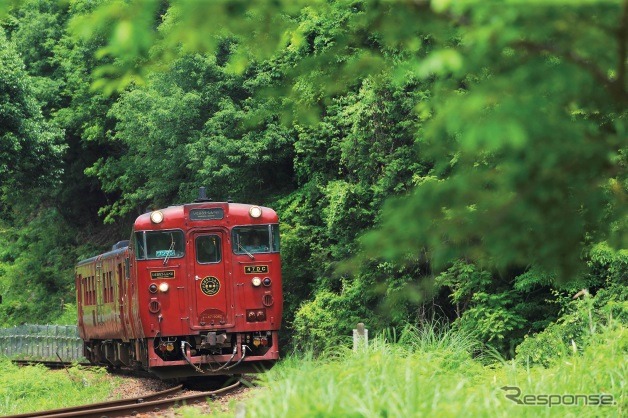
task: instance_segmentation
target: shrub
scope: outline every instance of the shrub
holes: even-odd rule
[[[598,337],[599,332],[609,327],[624,327],[628,322],[628,286],[616,284],[608,288],[601,290],[594,296],[585,294],[584,299],[573,300],[566,306],[566,311],[556,322],[551,324],[543,331],[532,336],[527,336],[524,340],[516,349],[516,359],[520,362],[549,366],[561,359],[581,351],[590,345],[592,340]]]

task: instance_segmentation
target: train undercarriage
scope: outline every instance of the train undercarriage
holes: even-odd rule
[[[227,375],[260,372],[271,368],[279,357],[277,337],[277,331],[268,331],[241,333],[209,332],[197,335],[162,337],[132,340],[125,342],[121,340],[92,340],[84,342],[84,355],[91,363],[112,368],[126,368],[148,371],[163,379],[176,379],[192,377]]]

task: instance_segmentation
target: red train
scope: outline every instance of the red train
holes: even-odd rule
[[[120,241],[109,252],[78,262],[75,278],[77,297],[79,334],[84,341],[84,354],[92,363],[113,366],[127,366],[147,370],[163,378],[186,378],[196,376],[233,374],[257,371],[271,367],[279,359],[278,332],[281,324],[283,304],[278,216],[272,209],[253,205],[208,201],[202,188],[200,198],[193,203],[165,208],[141,215],[135,221],[130,241]]]

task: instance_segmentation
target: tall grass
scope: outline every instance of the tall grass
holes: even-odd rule
[[[65,407],[74,405],[90,403],[104,400],[111,391],[114,383],[108,376],[104,369],[92,369],[86,370],[79,367],[72,367],[66,370],[51,371],[40,365],[34,366],[18,367],[6,359],[0,359],[0,416]]]
[[[371,341],[368,348],[355,353],[345,349],[339,349],[331,355],[316,358],[311,355],[290,356],[263,377],[263,389],[246,404],[246,417],[409,417],[428,416],[451,417],[467,416],[506,417],[571,416],[575,417],[626,416],[627,408],[626,400],[628,337],[623,326],[606,329],[599,335],[599,339],[582,353],[576,354],[551,368],[521,366],[515,362],[500,361],[489,365],[473,356],[479,345],[467,335],[441,327],[406,329],[397,337],[393,332]],[[613,396],[617,404],[612,406],[534,406],[520,405],[507,398],[502,386],[519,386],[522,395],[609,394]]]

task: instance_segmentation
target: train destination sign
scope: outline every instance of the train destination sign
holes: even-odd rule
[[[269,270],[268,265],[247,265],[249,266],[244,266],[244,273],[247,274],[265,274],[269,272]]]
[[[150,273],[151,279],[155,280],[158,279],[174,279],[175,277],[175,271],[173,270],[167,270],[163,271],[151,271]]]
[[[208,208],[204,209],[194,209],[190,210],[189,217],[191,221],[216,220],[222,220],[224,217],[224,212],[223,208]]]

